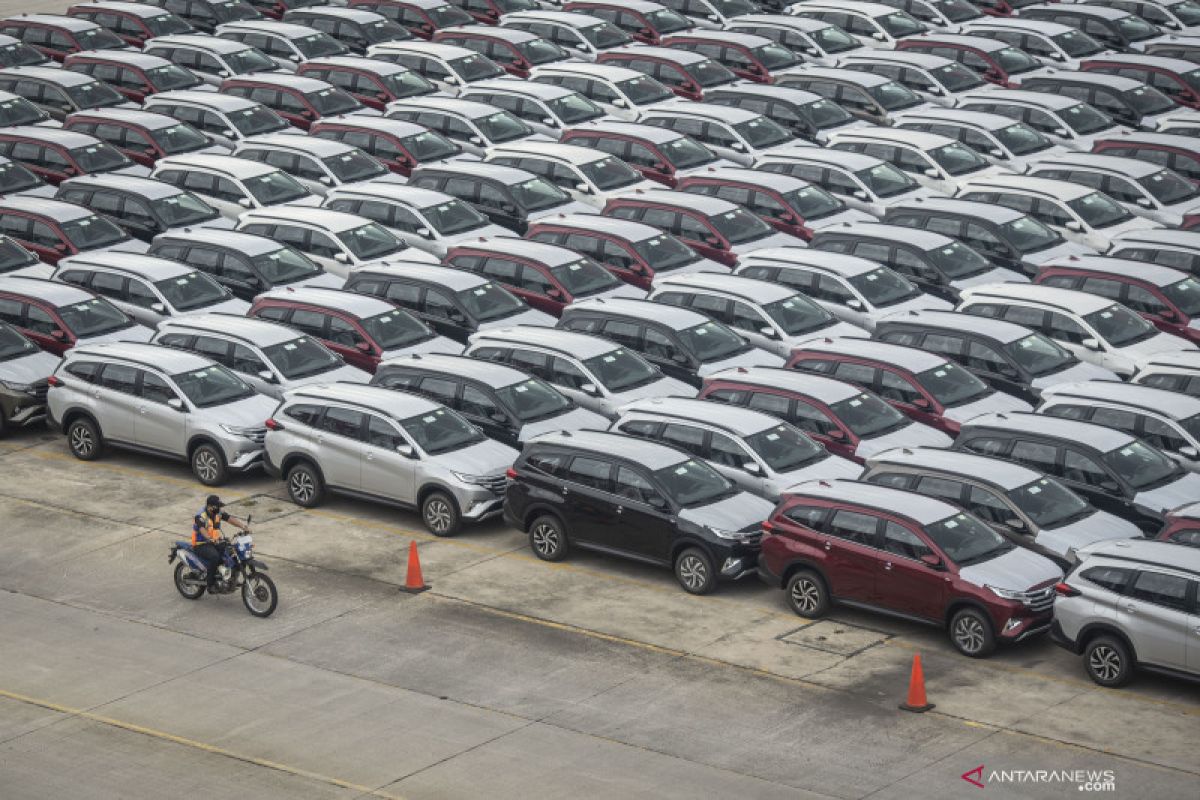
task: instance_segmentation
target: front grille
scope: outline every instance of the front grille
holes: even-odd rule
[[[30,393],[38,403],[43,403],[46,401],[48,392],[48,381],[44,379],[32,384]]]
[[[260,445],[264,443],[267,430],[264,426],[263,428],[246,429],[244,435],[251,441],[256,444]]]
[[[486,478],[481,484],[493,494],[497,496],[503,496],[506,490],[507,480],[506,474],[502,473],[497,475]]]
[[[1053,585],[1040,589],[1031,591],[1026,593],[1024,603],[1032,610],[1039,613],[1044,612],[1049,612],[1053,606],[1055,595],[1055,590]]]

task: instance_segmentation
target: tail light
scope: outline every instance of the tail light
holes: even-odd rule
[[[511,480],[515,480],[519,477],[517,471],[513,468],[509,467],[506,471],[506,477]]]
[[[54,375],[50,375],[47,380],[48,386],[53,387],[58,387],[64,385],[61,379]]]
[[[775,525],[770,520],[766,520],[760,525],[764,533],[770,533],[775,529]]]
[[[275,431],[279,431],[284,430],[284,426],[279,422],[273,418],[269,418],[264,423],[265,427],[269,430]]]
[[[1055,592],[1058,596],[1067,597],[1074,597],[1078,596],[1082,593],[1077,589],[1064,582],[1059,582],[1054,587]]]

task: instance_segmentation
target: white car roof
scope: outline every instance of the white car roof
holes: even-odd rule
[[[789,488],[785,494],[846,503],[859,504],[883,511],[901,514],[923,525],[931,524],[962,513],[962,509],[945,501],[917,493],[853,480],[836,479],[807,481]]]
[[[274,299],[336,309],[364,318],[388,312],[397,308],[392,303],[377,297],[340,289],[304,286],[279,286],[262,293],[258,297],[264,299]]]
[[[1115,403],[1148,412],[1163,414],[1175,420],[1181,420],[1200,415],[1200,398],[1169,390],[1117,381],[1086,381],[1049,386],[1043,390],[1043,402],[1052,399],[1069,399],[1092,400]]]
[[[1052,307],[1069,313],[1083,315],[1104,309],[1114,304],[1114,300],[1080,291],[1036,284],[1004,283],[993,283],[985,285],[967,288],[962,291],[962,298],[964,303],[969,300],[985,302],[991,300],[1025,302]]]
[[[716,292],[737,297],[757,305],[764,305],[795,296],[799,291],[784,285],[738,275],[710,272],[697,272],[678,275],[667,274],[655,280],[653,286],[654,290],[664,290],[670,288],[691,289]]]
[[[574,331],[533,325],[518,325],[509,327],[487,329],[473,334],[469,340],[471,345],[496,344],[522,344],[549,349],[568,354],[580,360],[586,360],[624,347],[603,337]]]
[[[899,447],[884,451],[869,458],[868,468],[885,465],[919,469],[924,468],[949,474],[971,477],[996,485],[1008,492],[1044,477],[1042,473],[1014,462],[987,457],[968,452],[935,447]]]

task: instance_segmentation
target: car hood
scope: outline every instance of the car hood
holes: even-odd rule
[[[1022,258],[1025,262],[1036,265],[1041,265],[1059,259],[1066,259],[1072,256],[1094,255],[1096,251],[1081,244],[1065,241],[1056,246],[1034,253],[1025,254]]]
[[[571,201],[560,205],[530,213],[527,221],[531,223],[537,220],[561,215],[576,214],[596,214],[596,209],[588,204],[577,201]],[[507,235],[511,236],[513,235],[510,231]]]
[[[264,424],[278,405],[278,400],[261,394],[256,395],[234,402],[198,410],[200,414],[208,413],[218,417],[220,423],[234,427],[257,428],[264,428]]]
[[[136,324],[130,327],[97,336],[81,337],[77,342],[83,344],[91,344],[107,342],[118,342],[122,341],[133,342],[149,342],[155,332],[152,328]]]
[[[1134,524],[1103,511],[1097,511],[1088,517],[1058,528],[1041,530],[1036,537],[1037,543],[1066,558],[1071,547],[1077,549],[1097,541],[1141,537],[1141,532]]]
[[[104,252],[126,252],[143,254],[147,252],[149,248],[149,244],[140,240],[132,238],[108,247],[98,248],[83,252],[87,253]]]
[[[1020,547],[1015,547],[1001,555],[980,563],[961,568],[959,572],[959,578],[978,586],[989,586],[1016,591],[1025,591],[1050,581],[1062,579],[1062,570],[1051,560],[1043,556]]]
[[[805,246],[803,241],[791,235],[780,233],[774,233],[764,238],[732,246],[730,251],[739,256],[743,256],[760,249],[790,246],[790,247]]]
[[[250,303],[233,297],[209,306],[179,312],[179,316],[185,316],[189,314],[206,313],[220,313],[233,314],[239,316],[245,316],[250,308]]]
[[[1081,361],[1062,371],[1034,378],[1030,385],[1036,389],[1043,389],[1056,384],[1078,382],[1094,380],[1108,380],[1115,381],[1120,379],[1115,373],[1103,367],[1086,362]]]
[[[552,418],[541,420],[523,425],[518,438],[523,442],[531,438],[544,433],[566,430],[575,430],[586,429],[602,431],[607,429],[610,423],[608,419],[592,411],[580,407],[576,407],[564,413]]]
[[[342,365],[331,370],[313,375],[287,381],[285,389],[290,389],[312,384],[324,384],[338,382],[366,384],[371,380],[371,374],[352,365]]]
[[[996,412],[1028,412],[1032,410],[1032,406],[1028,403],[1010,395],[997,391],[966,404],[947,408],[943,411],[943,416],[955,422],[962,423],[982,414]]]
[[[765,366],[770,367],[782,367],[786,360],[782,358],[759,348],[752,348],[747,351],[723,360],[703,363],[697,371],[700,376],[705,376],[726,369],[737,367]]]
[[[1136,494],[1133,499],[1133,505],[1143,507],[1160,514],[1184,504],[1194,502],[1200,495],[1200,474],[1194,473],[1188,473],[1169,484],[1147,491],[1143,491]]]
[[[1121,353],[1135,359],[1159,353],[1170,351],[1190,351],[1198,349],[1195,345],[1179,337],[1160,332],[1146,340],[1119,348]]]
[[[457,233],[450,236],[443,237],[441,241],[448,246],[462,242],[476,241],[481,238],[507,237],[511,239],[514,235],[512,230],[496,225],[489,224],[483,227],[461,233]]]
[[[21,384],[33,383],[48,378],[54,371],[62,359],[43,351],[36,351],[24,356],[0,363],[0,380]]]
[[[542,327],[554,327],[557,321],[554,317],[544,312],[532,308],[507,317],[481,322],[478,326],[478,331],[521,325],[526,325]]]
[[[674,397],[695,397],[698,393],[696,388],[673,378],[663,376],[659,380],[634,388],[611,394],[611,401],[616,404],[621,405],[643,398]]]
[[[860,440],[855,452],[856,456],[864,459],[894,447],[926,447],[949,448],[953,441],[949,436],[930,426],[921,423],[913,422],[905,427],[881,436]]]
[[[432,354],[437,353],[455,355],[461,354],[463,350],[462,345],[444,336],[436,336],[432,338],[403,348],[384,350],[381,356],[384,360],[408,354]]]
[[[1013,282],[1018,283],[1030,283],[1029,278],[1018,272],[1005,268],[997,267],[981,273],[964,279],[950,281],[950,285],[958,290],[991,283]]]
[[[833,454],[828,457],[800,468],[784,473],[779,473],[773,481],[781,491],[800,483],[811,480],[856,479],[863,473],[863,467],[848,459]]]
[[[838,321],[833,325],[806,333],[793,335],[786,338],[786,343],[793,348],[805,342],[821,339],[837,337],[850,338],[870,338],[870,333],[861,327],[842,321]]]
[[[740,492],[732,496],[708,505],[682,509],[677,517],[700,527],[708,527],[730,531],[738,531],[760,523],[768,518],[774,507],[774,503],[758,496],[745,492]]]
[[[331,288],[342,288],[345,282],[345,280],[330,273],[324,272],[309,278],[293,283],[287,284],[287,286],[298,287]]]
[[[436,466],[469,475],[496,477],[503,477],[503,473],[509,468],[519,455],[517,450],[494,440],[486,439],[458,450],[427,456]]]
[[[816,230],[848,223],[871,223],[878,222],[877,218],[872,215],[862,211],[847,208],[835,214],[814,220],[807,220],[806,223],[809,228]]]

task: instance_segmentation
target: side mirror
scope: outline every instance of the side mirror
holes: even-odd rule
[[[64,242],[58,242],[54,244],[54,249],[58,252],[62,252],[64,253],[68,251],[68,245]]]
[[[1006,158],[1006,155],[1004,151],[998,148],[992,148],[988,151],[990,155],[996,158]]]
[[[220,135],[227,138],[237,138],[237,134],[234,130],[230,129],[224,129],[220,131]]]
[[[934,168],[930,167],[923,170],[923,174],[928,177],[933,178],[939,178],[940,174],[938,170]]]
[[[176,397],[177,398],[172,398],[167,401],[167,406],[177,411],[182,412],[186,410],[182,400]]]
[[[301,109],[301,116],[307,119],[312,119],[314,116],[314,112],[310,109]]]
[[[866,201],[869,199],[866,190],[855,190],[852,194],[853,197],[857,199],[862,201]]]
[[[1100,488],[1109,492],[1117,492],[1121,489],[1117,482],[1110,480],[1104,480],[1099,485]]]
[[[1086,337],[1081,341],[1082,346],[1093,351],[1101,351],[1101,346],[1097,338],[1093,337]]]
[[[1149,198],[1145,197],[1141,197],[1136,201],[1138,206],[1148,209],[1153,209],[1154,205],[1153,201]]]
[[[671,354],[671,360],[677,363],[685,365],[688,364],[688,359],[685,354],[676,352]]]
[[[1164,319],[1173,319],[1177,316],[1174,311],[1170,309],[1164,308],[1157,313],[1157,317],[1158,316]]]
[[[944,568],[941,560],[937,555],[931,554],[925,554],[920,557],[921,562],[932,569],[939,570]]]
[[[66,334],[63,330],[59,329],[55,329],[50,333],[51,337],[57,340],[65,340]]]
[[[886,41],[886,37],[884,33],[878,31],[872,34],[872,38],[877,41],[882,41],[880,42]]]
[[[746,152],[746,147],[743,143],[739,141],[735,141],[730,145],[731,149],[737,152]]]
[[[497,423],[504,423],[508,422],[508,418],[503,414],[498,412],[494,412],[489,415],[489,419]]]
[[[1012,517],[1004,520],[1003,523],[1006,527],[1016,530],[1025,530],[1025,525],[1019,518]]]
[[[450,75],[444,79],[446,84],[451,85],[458,85],[460,82],[456,76]]]
[[[846,306],[854,310],[863,310],[863,304],[860,300],[852,298],[846,302]]]
[[[836,428],[827,432],[827,436],[831,439],[836,440],[841,440],[845,438],[845,432],[840,429]]]
[[[322,185],[329,186],[333,186],[333,178],[327,175],[322,177],[318,180]]]
[[[1062,137],[1066,137],[1070,136],[1070,132],[1064,127],[1058,127],[1053,130],[1055,135]]]
[[[217,77],[224,78],[230,77],[231,73],[228,69],[221,69],[216,72]]]
[[[238,200],[238,205],[244,208],[248,209],[253,207],[253,201],[247,197],[243,197]]]
[[[619,108],[624,108],[628,107],[628,102],[623,98],[619,98],[619,97],[612,100],[612,105]]]
[[[470,136],[468,140],[471,144],[478,146],[482,146],[483,142],[482,138],[478,136]]]
[[[747,461],[742,464],[742,469],[749,474],[758,475],[762,473],[762,469],[758,463],[751,461]]]
[[[763,326],[758,330],[762,335],[770,339],[779,339],[779,334],[772,326]]]
[[[1200,450],[1193,446],[1188,445],[1179,448],[1178,452],[1185,457],[1195,460],[1196,459],[1200,459]]]
[[[416,234],[425,238],[433,238],[432,231],[429,227],[420,227],[415,230]]]
[[[943,96],[947,94],[947,90],[943,87],[937,84],[928,86],[926,90],[931,94],[937,96]]]
[[[930,409],[930,403],[926,398],[920,397],[914,399],[913,403],[916,407],[924,409]]]
[[[558,300],[564,298],[563,292],[559,288],[555,287],[550,287],[546,292],[547,297]]]
[[[544,124],[550,127],[558,127],[557,121],[551,117],[545,117],[540,121]]]
[[[349,256],[343,252],[339,252],[334,255],[334,260],[338,262],[338,263],[347,264],[349,263]]]
[[[720,19],[719,15],[715,14],[708,14],[707,18],[710,22],[719,23]]]
[[[599,397],[601,393],[598,387],[592,383],[586,383],[580,386],[580,389],[583,393],[593,397]]]
[[[412,445],[406,442],[402,442],[395,447],[397,453],[408,458],[413,458],[415,455],[415,451]]]
[[[581,182],[575,184],[575,189],[579,192],[585,194],[591,194],[592,192],[591,188],[588,184]]]
[[[365,341],[357,341],[355,347],[359,350],[365,352],[370,352],[372,348],[371,344]]]
[[[288,56],[288,60],[295,63],[299,63],[301,59],[300,55],[296,53],[293,53]]]
[[[1082,231],[1082,227],[1081,223],[1075,220],[1068,220],[1065,224],[1066,229],[1073,232],[1078,232]]]
[[[648,498],[649,505],[657,511],[666,512],[670,510],[670,505],[665,499],[657,495],[653,495]]]
[[[652,32],[650,28],[646,27],[642,27],[638,29],[638,34],[642,36],[651,36]]]
[[[166,314],[167,312],[166,306],[160,302],[156,302],[151,304],[150,309],[155,312],[161,314]]]
[[[278,379],[272,371],[263,369],[256,374],[263,381],[270,384],[274,384],[278,382]]]

